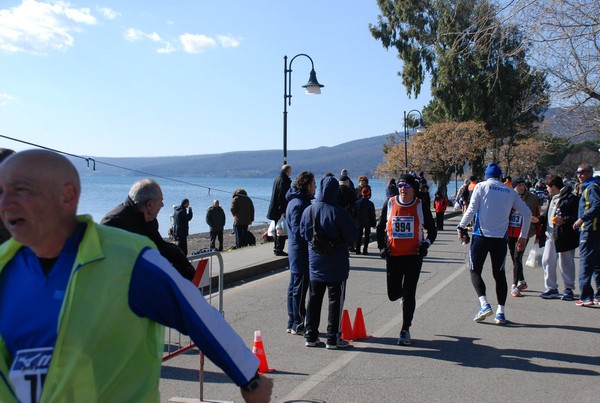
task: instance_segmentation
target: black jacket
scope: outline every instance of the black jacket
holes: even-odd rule
[[[186,238],[189,234],[189,222],[193,217],[193,213],[190,209],[189,212],[184,206],[178,206],[175,211],[175,233],[178,238]]]
[[[360,198],[356,203],[354,213],[355,211],[355,217],[360,228],[373,228],[376,226],[377,222],[374,203],[367,198]]]
[[[269,207],[267,217],[270,220],[278,221],[281,218],[282,214],[285,214],[288,202],[286,195],[291,186],[291,180],[283,170],[273,183],[273,188]]]
[[[226,216],[221,206],[211,206],[207,209],[206,216],[206,222],[209,226],[211,231],[223,231],[226,221]]]
[[[145,218],[142,212],[138,211],[132,199],[128,198],[121,204],[105,215],[105,217],[101,220],[101,224],[123,229],[130,232],[146,236],[155,243],[161,255],[171,263],[184,278],[191,280],[195,276],[195,270],[189,262],[181,249],[176,245],[165,241],[161,236],[158,230],[159,225],[157,220],[146,222]]]
[[[579,246],[579,231],[573,229],[573,224],[578,218],[578,211],[579,197],[573,194],[571,186],[565,185],[560,192],[556,210],[560,212],[560,216],[565,220],[564,224],[558,227],[554,227],[555,248],[557,252],[563,252],[573,250]],[[543,247],[546,241],[546,233],[548,218],[548,209],[541,219],[541,230],[539,242],[540,247]]]

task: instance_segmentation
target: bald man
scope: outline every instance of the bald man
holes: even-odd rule
[[[224,228],[226,221],[226,216],[220,204],[219,200],[214,199],[212,206],[211,205],[207,210],[205,219],[210,229],[210,248],[215,250],[216,246],[216,240],[218,240],[219,245],[218,250],[223,252],[223,236]]]
[[[0,216],[13,237],[0,247],[0,402],[74,401],[160,401],[158,388],[164,340],[164,325],[189,334],[194,342],[241,387],[242,397],[249,402],[269,401],[273,382],[257,374],[258,360],[218,312],[210,306],[192,284],[181,277],[148,238],[111,227],[95,224],[89,216],[76,216],[81,187],[77,170],[64,156],[44,150],[30,150],[15,154],[0,165]]]

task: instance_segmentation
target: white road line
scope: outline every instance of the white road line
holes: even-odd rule
[[[282,399],[283,402],[299,400],[305,397],[308,392],[320,384],[322,381],[327,380],[330,375],[341,369],[359,354],[359,351],[351,351],[342,355],[337,359],[310,377],[284,397]],[[461,274],[465,269],[464,265],[446,278],[440,283],[434,287],[416,301],[416,309],[429,300]],[[373,334],[374,337],[381,337],[388,333],[393,329],[400,325],[402,321],[402,313],[399,313],[384,326],[376,330]]]

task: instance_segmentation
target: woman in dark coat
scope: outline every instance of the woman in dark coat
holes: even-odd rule
[[[288,236],[288,254],[290,273],[290,280],[287,293],[288,320],[287,331],[293,334],[304,334],[304,320],[306,313],[305,299],[309,284],[309,269],[308,242],[300,236],[300,223],[304,210],[311,205],[311,200],[314,196],[316,187],[314,175],[310,172],[302,172],[297,176],[293,185],[287,192],[286,197],[288,202],[285,214]]]

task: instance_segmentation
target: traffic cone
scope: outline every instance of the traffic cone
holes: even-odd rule
[[[356,312],[353,329],[353,333],[355,340],[360,339],[365,339],[371,337],[370,335],[367,335],[366,329],[363,316],[362,309],[359,307]]]
[[[261,331],[255,331],[254,336],[254,343],[252,351],[259,360],[259,364],[258,373],[262,374],[275,371],[269,368],[264,348],[262,340]]]
[[[350,341],[354,340],[352,326],[350,320],[349,313],[347,309],[343,310],[341,325],[341,338],[345,340]]]

